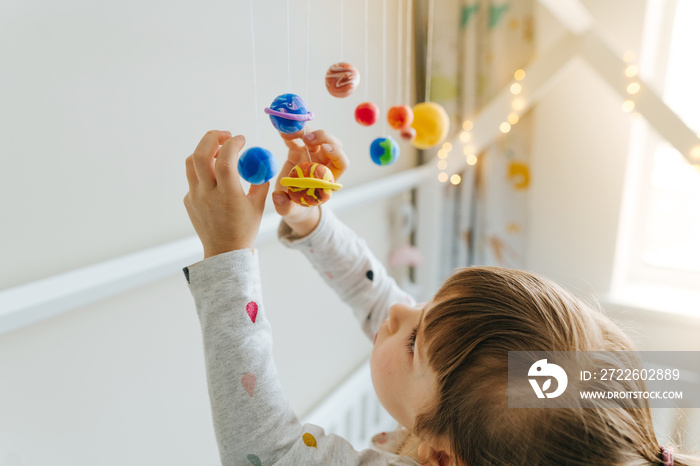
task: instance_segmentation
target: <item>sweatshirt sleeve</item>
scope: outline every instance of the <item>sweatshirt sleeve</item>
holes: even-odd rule
[[[207,379],[213,420],[221,461],[224,466],[243,465],[386,465],[392,461],[376,450],[357,451],[343,438],[333,435],[326,435],[322,428],[310,424],[302,425],[291,408],[281,389],[272,355],[272,336],[262,300],[257,251],[248,249],[234,251],[209,258],[183,269],[195,302],[202,330]]]
[[[372,253],[365,240],[357,236],[354,231],[341,222],[329,208],[322,204],[320,222],[312,232],[301,238],[295,236],[290,227],[282,220],[278,230],[278,237],[281,243],[290,248],[299,250],[304,254],[321,276],[352,309],[365,334],[372,340],[381,323],[388,315],[389,307],[398,302],[404,302],[411,305],[415,305],[415,299],[398,285],[393,278],[389,276],[383,264]]]

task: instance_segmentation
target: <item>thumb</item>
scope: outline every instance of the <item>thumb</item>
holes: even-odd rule
[[[259,185],[251,184],[247,197],[261,213],[264,208],[265,202],[268,191],[269,191],[270,183],[269,181]]]
[[[273,202],[276,210],[279,215],[284,216],[288,215],[290,212],[292,207],[292,203],[287,193],[283,190],[275,190],[272,195]]]

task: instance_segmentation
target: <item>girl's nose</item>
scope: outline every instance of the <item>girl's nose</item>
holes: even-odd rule
[[[402,320],[403,320],[408,312],[410,312],[407,307],[401,304],[395,304],[389,308],[388,327],[391,334],[396,333],[400,329]]]

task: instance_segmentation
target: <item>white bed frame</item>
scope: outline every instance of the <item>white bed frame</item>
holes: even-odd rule
[[[367,361],[326,398],[320,403],[303,419],[303,423],[310,423],[323,427],[326,432],[336,434],[348,440],[356,450],[368,449],[372,437],[380,432],[395,430],[398,426],[396,421],[386,412],[379,402],[374,392],[371,381],[369,361]]]

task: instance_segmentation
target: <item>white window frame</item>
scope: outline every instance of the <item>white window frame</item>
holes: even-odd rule
[[[700,273],[693,271],[650,264],[643,260],[643,235],[639,234],[645,224],[650,205],[651,177],[654,156],[661,139],[641,117],[635,117],[632,123],[629,142],[628,162],[621,211],[612,288],[610,292],[620,300],[628,302],[633,301],[645,307],[653,307],[660,310],[684,313],[700,316]],[[652,85],[663,95],[673,25],[676,12],[677,0],[648,0],[643,35],[643,40],[639,58],[640,77]]]

